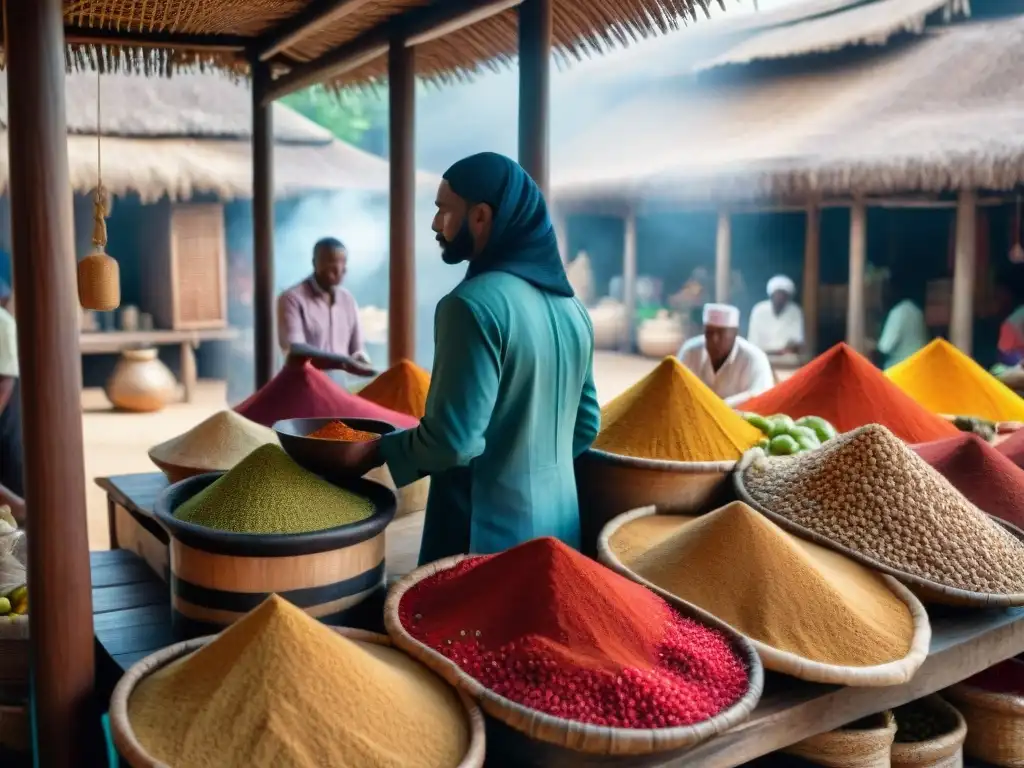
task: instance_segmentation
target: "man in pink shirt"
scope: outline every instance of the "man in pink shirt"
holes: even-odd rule
[[[286,356],[294,345],[305,345],[330,354],[348,356],[367,366],[371,363],[364,347],[356,300],[350,292],[341,286],[346,271],[347,253],[343,244],[335,238],[324,238],[315,245],[313,256],[314,274],[283,292],[277,301],[279,343]]]

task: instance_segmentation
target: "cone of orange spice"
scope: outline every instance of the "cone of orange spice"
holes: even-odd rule
[[[342,421],[338,420],[326,424],[308,435],[307,437],[347,442],[367,442],[379,438],[379,434],[371,432],[353,429],[347,425]]]
[[[359,391],[359,396],[376,404],[422,420],[424,415],[427,396],[430,384],[430,374],[408,359],[402,359]]]

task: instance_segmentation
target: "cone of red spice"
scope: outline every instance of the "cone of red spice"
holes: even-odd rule
[[[999,451],[976,434],[962,433],[956,436],[913,446],[913,450],[940,473],[970,501],[986,513],[1020,527],[1024,526],[1024,471]]]
[[[519,705],[565,720],[620,729],[652,729],[685,726],[708,720],[735,705],[751,690],[751,671],[728,635],[680,614],[663,599],[550,537],[532,540],[500,554],[467,558],[418,582],[398,597],[397,618],[404,632],[392,632],[401,645],[404,633],[444,656],[487,689]]]
[[[235,411],[250,420],[269,427],[279,420],[298,418],[346,417],[373,419],[382,421],[400,428],[413,428],[419,423],[415,418],[390,410],[352,394],[337,384],[326,374],[307,362],[301,365],[287,365],[264,386],[236,407]]]
[[[767,391],[737,406],[740,410],[765,415],[784,414],[794,418],[814,415],[826,419],[840,432],[846,432],[868,424],[881,424],[907,443],[920,443],[956,435],[960,432],[949,422],[925,409],[893,383],[869,361],[844,343],[840,343],[811,361],[786,380]]]

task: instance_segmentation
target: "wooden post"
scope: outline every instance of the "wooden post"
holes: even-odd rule
[[[958,196],[956,217],[955,252],[950,325],[950,341],[968,356],[972,353],[976,259],[977,199],[975,190],[961,190]]]
[[[731,222],[729,212],[721,209],[718,214],[718,221],[716,241],[715,288],[715,301],[721,303],[727,303],[729,299],[729,292],[731,268]]]
[[[275,336],[274,233],[273,123],[272,103],[262,104],[263,93],[271,82],[270,65],[255,60],[252,65],[252,135],[254,267],[254,333],[256,376],[256,388],[264,386],[274,374],[277,346]]]
[[[519,9],[519,161],[545,194],[549,190],[549,141],[550,63],[552,39],[552,17],[551,0],[524,0]]]
[[[633,352],[633,336],[636,313],[637,273],[637,225],[635,212],[631,210],[626,215],[624,221],[623,280],[623,300],[625,311],[625,326],[619,349],[626,354]]]
[[[850,211],[849,279],[847,317],[847,343],[856,351],[865,353],[866,318],[865,305],[866,239],[866,205],[863,199],[857,198],[852,205]]]
[[[808,355],[813,356],[817,353],[819,317],[820,251],[820,209],[816,202],[807,207],[806,216],[805,241],[805,257],[802,296],[802,303],[805,325],[805,350]]]
[[[36,764],[52,768],[71,768],[91,763],[92,731],[96,725],[94,708],[94,647],[81,410],[81,371],[71,188],[68,166],[63,37],[63,3],[59,0],[6,3],[7,31],[8,144],[14,288],[18,301],[18,334],[28,541],[28,583],[31,596],[30,627],[36,726]]]
[[[388,53],[389,88],[390,238],[389,309],[388,342],[389,360],[392,365],[403,359],[414,359],[415,351],[415,136],[415,48],[405,46],[403,41],[393,41]]]

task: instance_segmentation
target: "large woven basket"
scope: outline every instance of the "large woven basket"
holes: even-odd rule
[[[385,628],[396,645],[480,702],[485,713],[531,739],[564,748],[576,753],[599,755],[638,756],[689,748],[745,720],[757,704],[763,689],[763,669],[754,648],[740,635],[718,620],[693,606],[674,599],[668,601],[678,612],[723,633],[751,672],[748,692],[731,707],[706,721],[690,726],[643,730],[602,727],[559,718],[523,706],[495,693],[464,672],[458,665],[416,639],[403,627],[399,618],[399,608],[403,595],[422,580],[453,567],[467,556],[454,556],[430,563],[409,574],[390,589],[384,608]]]
[[[209,643],[215,635],[190,640],[167,647],[141,660],[131,667],[118,683],[112,695],[109,714],[113,739],[119,753],[133,768],[173,768],[152,758],[135,736],[129,720],[127,706],[132,693],[141,680],[157,670]],[[465,711],[470,731],[470,742],[466,755],[457,768],[482,768],[485,754],[485,734],[483,717],[478,707],[460,691],[459,697]],[[333,631],[354,641],[392,647],[391,639],[384,635],[343,627],[331,627]],[[311,669],[309,673],[314,676],[317,670]]]
[[[968,728],[963,751],[970,757],[994,765],[1010,768],[1024,768],[1024,696],[1008,693],[991,692],[962,682],[946,690],[943,695],[961,712]]]
[[[811,682],[866,687],[882,687],[902,684],[909,681],[927,658],[931,635],[930,622],[925,608],[913,594],[892,577],[883,576],[889,589],[906,604],[911,612],[914,630],[911,646],[903,660],[868,667],[842,666],[822,663],[766,645],[748,636],[743,636],[757,651],[765,668]],[[664,599],[680,601],[678,597],[652,583],[633,571],[618,558],[611,547],[611,541],[617,531],[632,521],[660,513],[657,508],[649,506],[623,514],[609,522],[602,531],[598,544],[599,560],[613,570],[653,591]]]
[[[896,731],[895,718],[889,710],[871,717],[864,727],[846,727],[813,736],[785,749],[785,753],[799,757],[815,764],[832,768],[889,768],[891,749]]]
[[[685,514],[695,514],[712,509],[731,500],[733,491],[728,479],[735,466],[735,461],[701,462],[674,462],[626,457],[591,448],[577,459],[575,467],[580,509],[582,551],[589,556],[596,556],[597,540],[604,525],[618,515],[641,506],[654,505],[663,510]]]
[[[745,469],[764,452],[756,448],[747,452],[738,464],[734,477],[734,484],[737,497],[791,534],[841,553],[878,571],[893,577],[908,587],[924,602],[938,604],[967,607],[986,607],[990,608],[1024,606],[1024,593],[1000,594],[975,592],[945,585],[898,569],[828,538],[768,509],[752,497],[745,487],[743,476]],[[1024,542],[1024,531],[1005,521],[990,516],[990,519]]]
[[[967,726],[961,713],[937,695],[932,695],[920,700],[919,704],[928,708],[947,725],[942,734],[926,741],[905,743],[895,742],[892,746],[890,756],[890,764],[892,768],[963,768],[963,746],[967,731]]]

